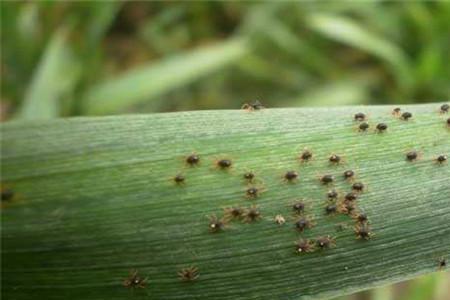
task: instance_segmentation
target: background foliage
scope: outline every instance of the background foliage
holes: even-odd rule
[[[244,103],[258,98],[268,107],[426,102],[447,100],[450,94],[450,68],[448,56],[450,52],[450,2],[305,2],[299,3],[229,2],[1,2],[1,119],[44,119],[66,116],[161,112],[200,109],[238,108]],[[413,281],[402,295],[397,295],[399,289],[385,288],[356,296],[383,299],[439,299],[447,286],[443,276],[438,274]]]

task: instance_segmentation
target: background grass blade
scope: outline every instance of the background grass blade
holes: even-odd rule
[[[162,96],[163,94],[193,82],[221,68],[228,66],[241,58],[248,53],[249,49],[245,39],[235,38],[222,43],[198,49],[172,57],[163,60],[157,63],[144,66],[112,79],[99,84],[89,89],[84,100],[86,114],[105,114],[117,112],[126,108],[143,102],[152,100]]]
[[[29,120],[38,119],[49,119],[60,116],[60,102],[64,96],[72,90],[77,80],[80,70],[76,64],[76,59],[70,49],[67,42],[68,34],[68,28],[62,28],[55,33],[47,47],[39,64],[34,74],[30,85],[25,95],[24,101],[19,113],[18,118]]]
[[[403,89],[408,90],[412,88],[414,78],[407,56],[403,53],[399,47],[387,40],[380,37],[352,21],[343,17],[324,14],[312,14],[308,18],[311,28],[334,40],[365,51],[376,56],[386,62],[389,69],[391,69],[397,81]]]
[[[391,116],[391,106],[303,109],[269,109],[255,112],[241,111],[210,111],[96,118],[85,118],[9,124],[2,125],[2,186],[14,190],[15,198],[2,202],[2,294],[8,299],[148,299],[313,299],[334,297],[439,270],[438,258],[450,258],[450,208],[448,204],[450,184],[450,166],[433,161],[437,154],[450,154],[450,131],[444,124],[445,117],[436,112],[440,104],[401,107],[415,116],[407,122]],[[368,189],[357,199],[359,208],[368,214],[374,235],[370,241],[356,240],[353,230],[354,221],[345,215],[324,216],[327,189],[318,180],[318,174],[335,174],[334,188],[345,194],[351,187],[340,175],[349,167],[357,172],[357,180],[365,183]],[[264,217],[255,223],[232,222],[224,233],[212,234],[208,232],[208,215],[222,215],[222,208],[234,205],[246,207],[257,203]],[[335,248],[303,255],[294,254],[294,242],[300,238],[313,238],[326,235],[335,236],[337,243]],[[303,197],[307,204],[307,215],[315,219],[316,226],[299,235],[293,228],[293,217],[289,205]],[[360,111],[368,113],[371,126],[385,121],[390,128],[383,135],[373,132],[359,133],[351,115]],[[243,171],[252,170],[257,174],[257,185],[266,189],[256,201],[245,199],[246,184],[242,180]],[[146,289],[129,290],[121,285],[132,267],[149,280]],[[200,277],[195,283],[179,282],[176,271],[191,265],[199,267]],[[194,151],[201,156],[201,165],[193,168],[186,167],[182,158]],[[301,165],[295,157],[305,146],[314,152],[314,160]],[[232,159],[234,164],[230,171],[220,171],[214,165],[214,160],[225,157]],[[290,184],[284,182],[281,176],[288,170],[299,170],[300,181]],[[344,156],[343,165],[330,166],[327,159],[332,152]],[[405,161],[405,150],[420,150],[420,159],[415,162]],[[172,177],[180,172],[186,176],[185,186],[175,186]],[[288,222],[281,227],[272,221],[276,214],[283,214]]]

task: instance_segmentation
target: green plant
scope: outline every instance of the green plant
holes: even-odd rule
[[[79,118],[32,122],[14,122],[2,125],[2,188],[14,191],[14,199],[2,201],[2,292],[5,298],[76,299],[234,299],[271,298],[310,299],[333,297],[439,270],[438,259],[450,259],[450,208],[449,204],[450,170],[448,163],[439,164],[434,160],[438,154],[450,154],[450,129],[444,124],[448,115],[438,114],[439,104],[401,107],[413,113],[412,120],[404,121],[390,114],[393,107],[379,106],[309,109],[267,109],[259,111],[211,111],[96,118]],[[371,240],[357,240],[353,231],[354,221],[346,215],[325,216],[324,209],[327,189],[317,178],[326,173],[335,175],[334,187],[342,192],[349,191],[349,183],[340,177],[347,168],[355,169],[358,179],[368,187],[357,201],[359,209],[368,214],[373,234]],[[252,204],[259,205],[263,218],[254,223],[231,222],[228,228],[217,234],[209,233],[207,216],[222,215],[224,207],[235,205],[248,207]],[[296,256],[293,245],[300,237],[311,238],[330,235],[336,238],[336,248]],[[293,229],[293,217],[289,205],[297,198],[304,198],[307,205],[307,215],[313,217],[316,225],[300,234]],[[258,185],[266,189],[257,200],[245,198],[246,185],[241,176],[248,170],[255,171]],[[131,268],[149,280],[146,288],[131,290],[121,286]],[[181,282],[176,273],[189,266],[198,267],[199,277],[195,282]],[[352,115],[360,111],[367,113],[371,127],[368,132],[359,132]],[[201,157],[200,166],[188,168],[183,159],[193,151]],[[230,171],[219,170],[213,163],[218,158],[229,158],[234,163]],[[314,153],[313,161],[301,164],[296,157],[306,147]],[[281,178],[287,170],[297,170],[301,177],[291,185]],[[326,159],[333,153],[343,155],[343,164],[331,166]],[[405,161],[405,153],[416,149],[421,155],[416,162]],[[387,132],[377,133],[372,130],[379,121],[389,124]],[[186,176],[185,185],[177,186],[172,177],[180,172]],[[279,213],[288,221],[283,225],[276,224],[273,219]]]

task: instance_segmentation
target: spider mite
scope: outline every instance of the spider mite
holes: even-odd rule
[[[442,106],[441,104],[440,111],[442,113],[448,113],[450,108],[450,106],[447,104],[443,104]]]
[[[247,173],[246,171],[243,175],[243,178],[248,181],[251,182],[252,182],[255,176],[255,174],[253,172],[249,171]]]
[[[316,244],[319,249],[328,249],[334,247],[336,243],[334,238],[328,235],[329,236],[320,237],[316,239]]]
[[[407,152],[405,156],[407,161],[408,161],[412,162],[417,160],[419,156],[418,152],[414,150]]]
[[[314,226],[314,224],[312,220],[306,217],[301,217],[295,221],[294,225],[297,231],[302,232],[306,229],[308,229]]]
[[[198,165],[200,162],[200,158],[197,154],[193,153],[188,156],[187,156],[185,160],[188,165],[193,166]]]
[[[177,174],[173,179],[175,183],[181,185],[179,184],[184,184],[185,182],[185,176],[181,174]]]
[[[355,182],[357,183],[353,183],[352,188],[352,190],[359,192],[361,192],[365,189],[365,185],[364,184],[360,182]]]
[[[283,177],[285,181],[289,182],[293,182],[297,179],[299,175],[298,172],[294,171],[290,170],[292,171],[287,171],[284,175]]]
[[[380,133],[381,133],[387,130],[388,127],[387,124],[383,123],[378,123],[376,127],[377,132]]]
[[[244,109],[249,111],[260,110],[265,108],[260,101],[256,100],[250,103],[246,103],[242,105],[241,109]]]
[[[256,221],[261,218],[261,213],[257,206],[252,206],[246,210],[244,214],[244,221],[248,223]]]
[[[369,240],[373,235],[368,224],[362,223],[364,224],[359,224],[355,226],[355,233],[357,238],[360,239]]]
[[[401,119],[402,119],[406,121],[408,121],[411,117],[412,119],[412,113],[408,112],[404,112],[403,114],[402,112]]]
[[[354,116],[354,120],[357,121],[364,121],[366,119],[366,115],[364,113],[358,112],[360,113],[356,113]]]
[[[1,201],[8,201],[12,200],[14,196],[14,192],[11,189],[7,188],[1,188]]]
[[[138,275],[138,271],[136,270],[131,270],[129,274],[128,278],[123,281],[123,286],[125,286],[127,288],[145,288],[147,284],[147,278],[143,278]]]
[[[178,273],[177,273],[181,281],[188,282],[198,279],[199,275],[198,269],[197,267],[189,266],[191,267],[181,269]]]
[[[244,213],[244,211],[242,208],[238,207],[229,207],[224,209],[224,213],[227,218],[233,219],[237,219],[242,217]]]
[[[367,122],[364,122],[360,123],[358,127],[359,129],[359,131],[367,131],[369,128],[370,127],[368,123]]]
[[[350,215],[356,210],[356,206],[354,202],[350,201],[346,201],[344,200],[339,204],[338,211],[343,214]]]
[[[292,210],[295,212],[293,213],[299,214],[303,213],[305,209],[305,203],[301,201],[299,201],[297,202],[292,205]]]
[[[334,214],[336,213],[338,209],[336,204],[330,204],[325,207],[325,213],[328,215]]]
[[[354,217],[355,220],[360,223],[364,223],[368,222],[368,216],[364,213],[358,213],[360,214],[356,214]]]
[[[348,180],[353,178],[355,174],[356,173],[352,170],[346,170],[343,174],[344,178]]]
[[[315,246],[314,242],[308,239],[301,239],[295,243],[295,249],[296,253],[300,254],[305,253],[313,252],[315,250]]]
[[[448,127],[450,127],[450,118],[448,118],[446,122]]]
[[[325,175],[324,175],[319,178],[320,182],[325,185],[327,185],[333,183],[334,179],[334,176],[329,174]]]
[[[438,259],[438,266],[439,270],[445,269],[447,265],[447,260],[443,257],[442,257]]]
[[[215,233],[223,231],[226,225],[226,221],[224,218],[220,219],[218,218],[214,215],[213,215],[209,217],[209,230],[211,233]]]
[[[341,162],[342,158],[338,155],[336,154],[332,154],[329,158],[329,162],[333,164],[339,164]]]
[[[357,200],[358,195],[352,192],[350,192],[346,194],[344,198],[347,201],[353,201]]]
[[[339,195],[337,191],[333,189],[333,190],[328,191],[327,194],[327,198],[330,200],[335,200],[337,199]]]
[[[262,191],[262,189],[254,186],[250,186],[252,187],[247,188],[246,193],[246,198],[249,199],[255,199],[259,197]]]
[[[442,164],[446,162],[447,162],[448,158],[447,155],[440,155],[436,157],[435,160],[438,164]]]
[[[313,155],[313,154],[310,150],[304,149],[302,153],[301,153],[299,157],[300,161],[305,162],[306,162],[312,159]]]
[[[225,170],[231,168],[232,164],[232,161],[229,159],[220,159],[215,162],[215,163],[217,167],[223,170]]]
[[[280,214],[276,215],[274,219],[275,223],[277,223],[279,225],[283,225],[286,221],[284,217]]]
[[[392,110],[392,114],[395,116],[398,116],[400,114],[401,110],[401,108],[399,107],[397,107]]]

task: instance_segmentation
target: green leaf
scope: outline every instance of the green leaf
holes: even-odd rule
[[[84,100],[84,108],[86,113],[91,114],[106,114],[119,112],[136,104],[160,98],[166,93],[191,83],[217,70],[230,65],[235,62],[248,53],[249,49],[245,39],[241,38],[235,38],[215,45],[202,47],[173,57],[166,58],[161,61],[131,70],[117,78],[113,78],[92,87],[86,94]]]
[[[267,109],[259,111],[236,110],[189,112],[97,118],[79,118],[34,122],[14,122],[1,126],[2,187],[14,192],[13,199],[2,201],[2,294],[9,299],[199,299],[313,299],[334,297],[411,278],[439,270],[438,258],[450,259],[450,208],[449,204],[450,168],[448,163],[439,164],[434,160],[438,154],[450,154],[450,129],[444,124],[448,116],[437,113],[440,104],[402,106],[414,116],[410,121],[403,121],[393,116],[389,106],[362,106],[309,109]],[[358,209],[368,214],[373,234],[370,240],[357,240],[353,230],[355,221],[346,215],[325,216],[326,192],[333,186],[323,186],[318,179],[321,174],[335,175],[334,186],[342,195],[350,190],[350,183],[341,177],[345,169],[356,170],[356,180],[366,184],[366,189],[356,201]],[[233,205],[247,207],[258,204],[263,219],[253,223],[234,221],[221,233],[209,233],[208,215],[222,216],[223,208]],[[313,239],[326,234],[336,238],[336,248],[297,255],[293,245],[300,237]],[[302,233],[296,231],[290,206],[301,197],[306,203],[306,215],[314,219],[316,225]],[[353,114],[361,111],[367,114],[372,129],[378,122],[386,122],[389,127],[385,133],[357,132]],[[257,200],[245,198],[246,185],[241,175],[249,169],[255,172],[257,186],[265,189]],[[149,280],[146,288],[131,290],[121,285],[133,268]],[[188,266],[198,267],[200,276],[195,282],[180,282],[176,272]],[[193,151],[200,155],[201,163],[196,167],[188,167],[183,159]],[[230,158],[234,164],[229,171],[219,170],[214,163],[221,158]],[[306,147],[313,152],[313,160],[300,164],[297,156]],[[298,170],[300,179],[292,184],[282,179],[287,170]],[[405,161],[405,151],[419,150],[419,160],[412,162]],[[327,158],[333,153],[343,156],[341,165],[331,166]],[[180,172],[186,176],[185,184],[177,187],[172,178]],[[282,214],[287,222],[283,225],[274,224],[274,216]]]
[[[78,78],[80,71],[76,64],[76,59],[68,45],[67,40],[69,32],[67,28],[63,28],[55,32],[43,54],[42,58],[38,65],[34,74],[30,85],[26,92],[24,100],[17,118],[29,120],[48,119],[60,116],[59,103],[64,95],[67,95],[73,88]]]
[[[386,63],[387,67],[392,70],[393,74],[401,87],[407,91],[412,88],[413,82],[413,74],[408,57],[404,54],[402,50],[394,44],[373,33],[354,22],[349,19],[342,17],[324,14],[312,14],[308,19],[312,29],[334,40],[362,50],[379,58]]]

